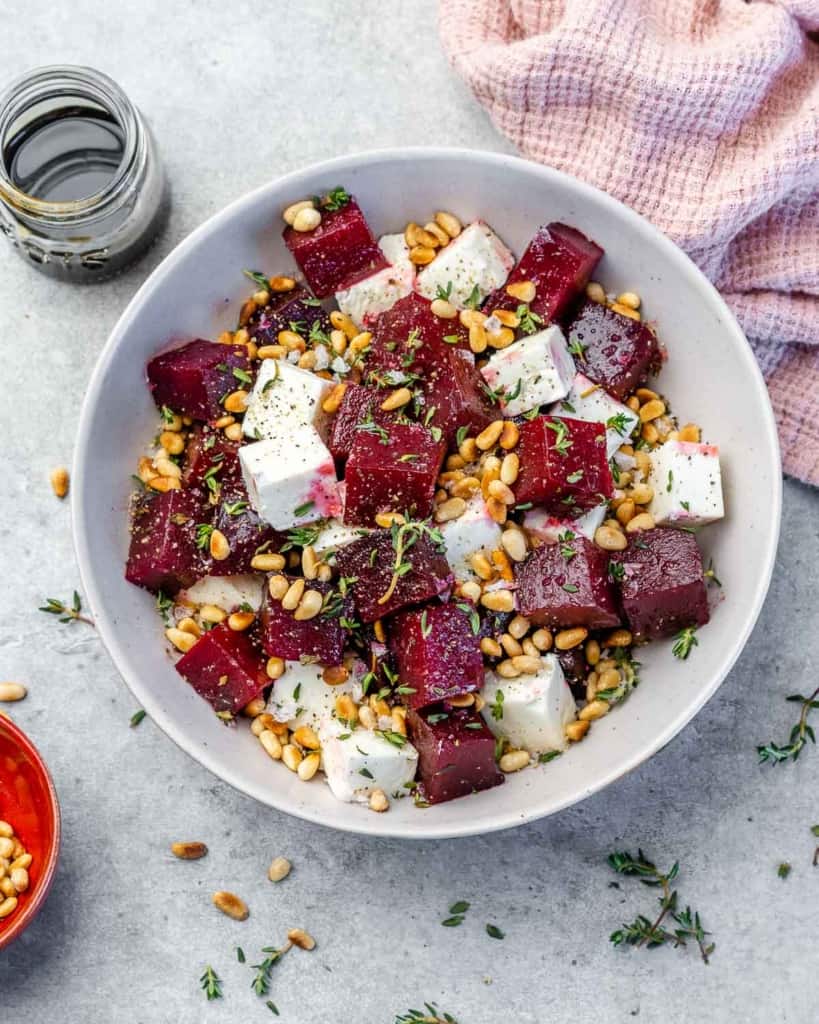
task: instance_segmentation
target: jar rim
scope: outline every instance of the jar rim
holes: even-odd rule
[[[81,219],[90,214],[96,214],[118,196],[126,184],[139,150],[140,123],[137,111],[123,91],[113,79],[95,69],[80,65],[47,65],[30,70],[15,78],[0,95],[0,201],[41,220],[63,222]],[[78,96],[96,103],[115,119],[123,132],[123,153],[116,171],[109,181],[95,193],[80,199],[64,201],[45,200],[21,191],[11,178],[4,156],[7,132],[33,105],[61,96]]]

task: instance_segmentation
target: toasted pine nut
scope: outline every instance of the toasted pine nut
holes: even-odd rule
[[[523,562],[528,555],[526,538],[522,531],[511,528],[505,530],[501,536],[501,543],[504,550],[512,561],[517,562]]]
[[[615,630],[608,634],[604,641],[603,646],[608,647],[627,647],[631,645],[634,640],[630,631],[623,628]]]
[[[469,346],[471,351],[476,354],[480,354],[486,350],[488,343],[488,337],[485,329],[482,323],[473,323],[469,328]]]
[[[7,917],[16,909],[18,902],[17,896],[10,896],[1,902],[0,903],[0,919],[3,919]]]
[[[694,424],[687,424],[679,429],[679,440],[686,442],[700,442],[701,433],[700,428]]]
[[[525,654],[520,654],[513,657],[512,660],[515,667],[525,674],[537,674],[542,668],[541,658]]]
[[[335,701],[335,711],[337,717],[349,723],[353,723],[358,719],[359,709],[349,694],[340,694]],[[366,708],[367,712],[371,709]]]
[[[426,227],[418,226],[415,232],[415,248],[428,248],[434,250],[440,247],[442,244],[438,235],[432,232],[428,231]],[[443,244],[447,244],[449,240],[447,235],[446,240]]]
[[[294,745],[288,743],[282,747],[282,758],[283,762],[291,771],[296,772],[303,758],[299,749]]]
[[[273,600],[282,600],[289,591],[290,587],[290,583],[286,576],[279,574],[269,577],[268,584],[268,590],[270,595]]]
[[[523,648],[517,639],[507,632],[502,635],[500,639],[501,646],[508,657],[513,658],[514,656],[523,654]]]
[[[468,329],[475,325],[483,325],[487,318],[486,314],[478,310],[468,309],[464,309],[459,312],[459,320],[462,325]]]
[[[308,350],[303,353],[298,360],[297,365],[299,368],[311,370],[315,368],[317,360],[317,355],[315,350]]]
[[[477,582],[469,580],[461,584],[459,588],[460,595],[476,604],[479,600],[481,595],[481,587]]]
[[[154,463],[156,469],[159,474],[164,477],[169,477],[177,479],[181,478],[181,470],[179,466],[163,455],[161,454],[155,458]]]
[[[306,583],[304,579],[296,579],[288,588],[282,599],[282,607],[286,610],[295,611],[299,604],[305,591]]]
[[[255,614],[252,612],[235,612],[228,616],[227,623],[229,628],[233,631],[243,631],[249,628],[255,620]]]
[[[309,580],[317,579],[317,572],[319,561],[316,555],[315,548],[311,545],[306,545],[302,552],[302,569],[304,577]]]
[[[210,535],[209,544],[210,555],[216,560],[219,561],[225,560],[230,554],[231,549],[228,541],[224,534],[218,529],[213,529]]]
[[[523,653],[535,657],[539,658],[541,653],[540,651],[529,637],[525,637],[522,642]]]
[[[636,507],[634,501],[630,499],[626,499],[617,506],[615,515],[618,522],[625,526],[634,516]]]
[[[243,431],[240,423],[234,423],[225,428],[224,432],[227,439],[236,442],[240,441],[243,436]]]
[[[646,442],[651,445],[656,445],[660,439],[660,435],[656,426],[652,423],[646,423],[641,428],[640,437]]]
[[[321,611],[323,604],[323,594],[319,591],[311,589],[305,591],[294,613],[294,619],[297,621],[306,621],[315,618]]]
[[[392,392],[381,404],[380,408],[384,411],[392,411],[402,407],[412,400],[412,393],[408,387],[401,387]]]
[[[585,654],[587,662],[591,666],[597,665],[600,659],[600,646],[597,640],[591,639],[587,641],[585,648]]]
[[[64,467],[57,467],[50,472],[50,481],[53,492],[58,498],[62,499],[67,495],[69,487],[69,471]]]
[[[639,311],[633,309],[618,302],[613,302],[610,307],[613,311],[634,320],[640,320],[641,318]]]
[[[251,732],[256,738],[260,737],[261,733],[267,729],[269,724],[273,721],[272,716],[266,713],[263,713],[252,720],[250,728]]]
[[[598,692],[603,690],[617,688],[621,683],[621,679],[619,671],[615,668],[608,668],[598,674],[598,684],[597,688]]]
[[[635,504],[642,505],[648,504],[653,500],[654,494],[654,488],[647,484],[641,483],[634,486],[628,495]]]
[[[213,894],[212,899],[213,904],[221,911],[228,916],[236,920],[242,921],[248,918],[249,912],[247,905],[241,898],[231,892],[223,891],[218,891]]]
[[[201,629],[194,619],[190,617],[186,617],[177,622],[177,628],[192,635],[197,637],[201,636]]]
[[[524,750],[511,750],[502,755],[499,761],[499,766],[502,772],[507,773],[512,773],[520,770],[524,768],[529,764],[530,756],[528,752]]]
[[[312,727],[305,725],[299,727],[293,732],[292,737],[293,741],[301,747],[310,750],[316,750],[320,749],[320,743],[318,737]]]
[[[507,627],[509,634],[516,639],[521,640],[530,629],[530,621],[522,615],[518,614],[509,622]]]
[[[456,708],[471,707],[474,703],[475,697],[473,693],[464,693],[466,694],[455,695],[447,698],[447,703]]]
[[[333,568],[327,562],[322,562],[318,564],[317,573],[317,579],[321,582],[326,583],[331,581],[333,577]]]
[[[216,429],[222,429],[236,422],[234,416],[226,415],[228,416],[223,416],[214,421],[212,425]]]
[[[369,730],[372,730],[376,728],[378,724],[377,716],[370,706],[363,705],[358,710],[358,714],[359,720],[363,727]]]
[[[183,653],[187,653],[198,642],[198,638],[189,633],[185,632],[174,627],[171,627],[165,630],[165,636],[175,648]],[[2,700],[2,692],[0,688],[0,700]]]
[[[304,209],[315,209],[314,201],[309,199],[296,202],[288,206],[283,212],[282,216],[284,220],[289,226],[293,226],[297,214]]]
[[[562,630],[555,635],[554,640],[555,647],[559,650],[569,650],[581,644],[588,637],[588,630],[584,627],[576,627]]]
[[[28,871],[24,868],[15,868],[10,873],[10,879],[13,886],[18,894],[23,892],[28,889],[29,883],[29,876]]]
[[[435,512],[435,522],[442,523],[456,519],[463,515],[466,510],[466,504],[462,497],[452,497],[447,500],[436,507]]]
[[[415,245],[410,249],[409,258],[412,263],[419,266],[423,266],[432,262],[436,254],[436,250],[432,247],[420,245]],[[419,231],[424,229],[418,229]]]
[[[343,665],[337,666],[329,666],[325,668],[322,673],[323,681],[328,685],[335,686],[346,682],[349,677],[349,670]]]
[[[294,945],[304,950],[310,951],[315,948],[316,942],[309,933],[301,929],[291,929],[287,934],[288,940]]]
[[[479,433],[475,440],[478,448],[483,452],[495,447],[504,429],[504,420],[496,420]]]
[[[5,897],[9,897],[16,896],[17,891],[10,877],[7,876],[0,878],[0,894]]]
[[[251,561],[251,568],[262,572],[279,571],[283,569],[286,563],[284,556],[278,553],[263,552],[255,555]]]
[[[609,551],[620,551],[625,549],[627,545],[627,541],[625,536],[622,531],[606,525],[602,525],[595,530],[594,540],[597,545],[603,549]]]
[[[514,581],[514,576],[509,559],[506,553],[503,549],[494,549],[491,556],[493,564],[503,580],[510,582]]]
[[[242,413],[246,411],[248,403],[249,393],[244,389],[237,389],[226,397],[223,403],[224,408],[231,413]]]
[[[285,660],[276,656],[270,656],[266,663],[266,675],[273,680],[280,678],[285,669]]]
[[[354,353],[362,353],[369,349],[372,339],[372,333],[368,331],[364,331],[357,334],[351,339],[349,347],[350,351]]]
[[[591,721],[602,717],[608,713],[610,709],[610,705],[607,701],[595,699],[579,711],[578,715],[579,721]]]
[[[447,319],[455,319],[458,315],[458,310],[452,303],[445,299],[437,298],[431,302],[430,307],[431,312],[438,318]]]
[[[242,709],[242,714],[246,716],[254,719],[263,713],[266,707],[266,703],[263,697],[258,697],[250,700]]]
[[[394,524],[403,525],[406,521],[405,517],[398,512],[388,511],[376,513],[375,520],[377,525],[383,528],[389,528]]]
[[[436,211],[434,218],[436,223],[445,231],[449,238],[454,239],[461,233],[462,227],[461,223],[455,215],[449,212],[443,211]]]
[[[505,291],[512,297],[523,303],[531,303],[535,297],[536,291],[536,285],[531,281],[526,280],[512,283],[507,285]]]
[[[0,856],[7,860],[13,856],[14,844],[12,837],[3,837],[0,841]]]
[[[181,489],[181,485],[180,480],[176,477],[165,477],[157,475],[148,481],[148,487],[153,490],[162,493],[177,489]]]
[[[289,351],[305,351],[306,347],[304,339],[296,332],[292,330],[285,329],[278,332],[277,339],[278,343],[283,346]]]
[[[452,496],[468,498],[481,489],[480,481],[477,477],[471,476],[467,476],[453,484],[451,490]]]
[[[173,855],[179,859],[188,860],[197,860],[207,855],[208,849],[205,843],[197,841],[178,841],[171,844],[171,851]]]
[[[10,838],[14,836],[14,831],[12,827],[8,822],[4,820],[0,820],[0,838]]]
[[[601,303],[605,303],[607,299],[606,293],[603,287],[597,282],[589,282],[585,290],[586,297],[594,302]]]
[[[334,329],[330,333],[330,341],[333,352],[337,355],[343,355],[347,349],[348,341],[347,337],[342,330]]]
[[[350,316],[337,310],[330,312],[330,320],[333,327],[342,330],[350,341],[360,333],[358,328]]]
[[[289,860],[283,857],[277,857],[272,860],[268,870],[268,877],[271,882],[279,882],[288,876],[291,870],[292,866]]]
[[[499,478],[490,482],[488,486],[488,490],[489,496],[497,499],[505,505],[509,506],[514,504],[516,499],[511,489]]]
[[[495,669],[496,673],[503,678],[509,679],[518,678],[523,672],[516,666],[510,657],[496,664]]]
[[[283,756],[283,747],[277,735],[271,730],[266,729],[261,732],[258,738],[263,748],[270,757],[275,760],[280,760]]]
[[[333,387],[322,403],[322,410],[328,414],[332,414],[336,412],[340,406],[347,388],[346,383],[339,383]]]
[[[630,534],[646,530],[654,529],[655,523],[653,516],[648,512],[642,512],[629,521],[625,528],[627,533]]]
[[[507,505],[495,497],[489,497],[486,502],[486,506],[488,514],[493,521],[501,525],[506,522],[507,516]]]
[[[14,861],[9,865],[9,869],[13,870],[19,867],[28,869],[31,865],[33,858],[30,853],[23,853],[16,857]]]
[[[275,276],[270,278],[268,282],[270,290],[277,293],[285,292],[293,290],[296,286],[296,282],[293,278],[285,276]]]
[[[466,437],[459,447],[458,452],[465,461],[467,463],[474,461],[478,458],[479,452],[474,438]]]
[[[658,398],[654,398],[647,401],[639,410],[639,415],[641,422],[645,424],[664,415],[666,408],[665,403]]]
[[[15,702],[24,699],[28,692],[26,687],[22,684],[14,682],[0,682],[0,702]]]
[[[510,310],[501,309],[497,309],[492,311],[492,316],[496,318],[503,326],[511,328],[517,328],[520,323],[520,319],[515,313]]]
[[[510,486],[516,482],[519,471],[519,456],[514,452],[510,452],[503,457],[500,473],[500,480],[506,485]]]
[[[378,813],[382,813],[388,811],[390,806],[388,798],[382,789],[376,788],[371,792],[369,799],[369,808]]]
[[[483,654],[489,657],[499,657],[503,654],[503,650],[498,642],[493,639],[488,637],[483,637],[480,642],[480,648]]]
[[[579,742],[586,734],[590,727],[590,721],[581,721],[570,722],[566,727],[564,731],[567,739],[572,742]]]
[[[626,291],[617,296],[616,300],[618,304],[623,305],[635,310],[640,308],[641,302],[640,296],[633,292]]]
[[[518,426],[511,420],[505,420],[503,426],[502,432],[498,442],[501,448],[505,450],[511,450],[518,444],[520,433]]]
[[[298,211],[293,219],[292,228],[296,231],[302,233],[311,231],[318,227],[322,220],[321,213],[317,210],[309,206]]]
[[[419,225],[414,222],[407,223],[404,233],[404,239],[407,245],[410,249],[418,244],[417,237],[417,232],[420,230]]]
[[[474,553],[470,559],[470,564],[472,569],[480,579],[487,581],[492,579],[495,573],[491,563],[485,554],[481,551]]]
[[[308,781],[314,777],[319,768],[322,756],[318,753],[313,753],[306,756],[297,766],[297,773],[300,780],[304,781]]]

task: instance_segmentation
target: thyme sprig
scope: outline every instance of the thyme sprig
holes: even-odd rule
[[[707,964],[716,944],[707,940],[708,932],[703,928],[699,913],[687,906],[682,911],[678,904],[678,891],[671,886],[679,874],[679,862],[675,861],[670,870],[665,874],[639,850],[636,858],[627,851],[616,851],[608,857],[609,866],[619,874],[638,878],[645,885],[663,890],[659,898],[660,912],[653,920],[641,914],[636,916],[632,922],[624,924],[610,935],[610,940],[615,946],[626,945],[650,948],[671,944],[674,948],[685,947],[689,941],[696,942],[703,962]],[[665,925],[670,919],[677,927],[672,929]]]
[[[772,741],[765,745],[757,745],[757,752],[760,764],[767,763],[775,764],[789,760],[796,761],[800,755],[808,740],[815,744],[816,740],[813,727],[808,724],[808,718],[811,710],[819,709],[819,686],[810,696],[806,697],[800,694],[788,696],[787,701],[801,704],[799,719],[791,730],[788,743],[781,746]]]
[[[270,976],[272,969],[289,949],[289,945],[280,949],[272,947],[264,947],[262,951],[266,956],[259,964],[251,965],[256,972],[251,987],[257,996],[262,997],[268,994],[270,987]]]
[[[400,1014],[395,1017],[394,1024],[458,1024],[457,1020],[450,1014],[439,1010],[434,1003],[424,1002],[424,1010],[410,1009],[404,1014]]]
[[[81,614],[82,606],[81,599],[76,589],[73,593],[72,605],[68,605],[59,599],[45,598],[45,604],[37,609],[42,612],[59,616],[60,623],[70,623],[74,621],[81,621],[93,627],[95,623],[90,617]]]
[[[698,640],[695,635],[696,631],[696,627],[688,627],[677,633],[672,649],[672,654],[677,658],[681,660],[687,659],[693,647],[698,646]]]
[[[207,965],[200,979],[201,987],[205,993],[208,1001],[220,998],[222,998],[221,980],[211,966]]]
[[[394,522],[391,528],[391,538],[395,556],[392,573],[389,585],[384,594],[379,597],[377,603],[381,605],[386,604],[392,596],[401,577],[405,575],[412,570],[412,564],[406,557],[407,553],[422,537],[427,536],[439,547],[443,544],[443,538],[439,530],[422,521],[410,521],[400,524]]]

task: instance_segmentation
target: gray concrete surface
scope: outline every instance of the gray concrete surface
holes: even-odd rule
[[[411,845],[335,834],[263,809],[229,789],[186,757],[148,721],[129,730],[134,703],[91,629],[63,627],[35,610],[45,595],[68,595],[77,582],[68,510],[49,494],[48,470],[69,460],[85,382],[104,339],[129,297],[160,258],[202,220],[244,191],[306,162],[367,147],[435,141],[498,149],[505,147],[439,54],[431,0],[307,0],[298,4],[140,1],[116,5],[87,0],[58,5],[12,0],[3,17],[3,78],[36,63],[64,61],[93,64],[114,75],[153,121],[174,187],[175,204],[168,232],[148,259],[111,285],[81,290],[49,283],[3,249],[0,307],[5,392],[0,477],[0,676],[26,681],[31,695],[12,712],[50,762],[62,802],[66,837],[57,881],[43,914],[18,943],[0,954],[0,1020],[42,1024],[275,1020],[250,989],[250,971],[237,963],[233,947],[240,943],[250,960],[293,925],[306,926],[320,943],[314,954],[294,953],[275,969],[271,993],[285,1022],[391,1024],[397,1012],[433,999],[463,1024],[573,1022],[812,1022],[818,1018],[819,868],[812,868],[819,751],[809,750],[798,764],[764,770],[755,766],[755,743],[786,736],[794,713],[784,695],[811,685],[819,657],[815,588],[819,549],[819,495],[795,483],[786,483],[783,541],[770,597],[748,648],[719,693],[680,737],[640,770],[578,807],[528,828],[483,838]],[[621,920],[651,906],[653,894],[631,881],[613,889],[605,855],[620,845],[642,846],[664,864],[679,857],[683,897],[701,910],[718,946],[708,968],[691,951],[622,952],[609,947],[608,934]],[[243,892],[254,910],[248,923],[236,924],[213,911],[208,896],[218,886]],[[168,842],[181,836],[205,839],[212,851],[201,863],[181,864],[169,857]],[[207,962],[224,978],[224,1000],[207,1004],[196,982]],[[276,888],[265,881],[265,866],[278,853],[294,861],[292,877]],[[456,898],[473,903],[464,926],[447,930],[438,924]],[[486,937],[489,920],[506,931],[502,943]],[[786,882],[775,871],[783,859],[794,865]]]

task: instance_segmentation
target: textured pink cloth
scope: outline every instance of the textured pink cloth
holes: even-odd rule
[[[634,207],[683,247],[720,289],[748,334],[766,378],[779,425],[785,472],[819,485],[819,44],[808,35],[819,31],[819,0],[782,0],[778,3],[740,0],[441,0],[439,28],[448,55],[495,123],[526,156],[578,176]]]

